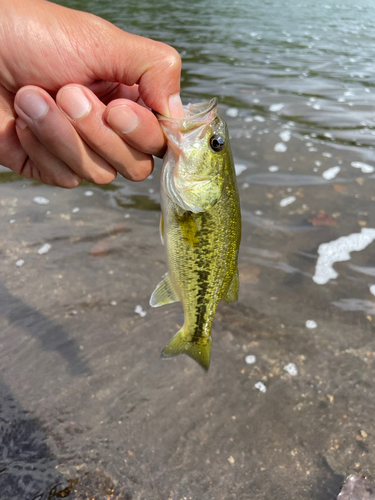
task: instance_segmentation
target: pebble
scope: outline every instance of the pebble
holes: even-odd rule
[[[137,305],[135,308],[134,312],[138,314],[142,317],[145,317],[147,313],[143,310],[141,305]]]
[[[246,356],[245,360],[246,364],[254,364],[256,361],[256,356],[254,355],[250,355]]]
[[[226,111],[227,116],[233,117],[234,118],[238,116],[239,112],[240,111],[236,108],[228,108]]]
[[[322,173],[322,177],[326,180],[330,180],[336,177],[336,175],[340,172],[341,168],[342,167],[336,166],[334,167],[332,167],[326,170]]]
[[[294,363],[290,363],[285,366],[284,365],[284,370],[292,376],[296,376],[298,373],[298,371],[295,364]]]
[[[374,172],[374,167],[368,164],[361,162],[356,161],[351,163],[351,166],[355,168],[359,168],[362,172],[363,173],[370,173]]]
[[[285,198],[280,201],[280,205],[281,207],[285,207],[289,205],[295,201],[296,201],[296,197],[294,196],[290,196]]]
[[[49,199],[46,198],[41,196],[37,196],[33,198],[33,200],[36,204],[43,205],[49,204]]]
[[[285,152],[287,150],[287,146],[282,142],[280,142],[275,144],[274,149],[275,152]]]
[[[264,383],[259,381],[260,382],[255,383],[254,387],[260,391],[260,392],[265,393],[267,390],[267,388]]]
[[[26,262],[22,259],[20,259],[16,261],[16,266],[19,267],[23,266],[25,263]]]
[[[38,249],[37,253],[40,255],[46,254],[51,248],[51,245],[47,243],[45,244],[41,247]]]
[[[308,320],[305,322],[305,326],[310,329],[314,329],[317,328],[317,323],[313,320]]]

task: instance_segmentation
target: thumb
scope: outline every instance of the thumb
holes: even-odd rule
[[[97,36],[91,46],[95,48],[95,57],[85,61],[97,79],[115,82],[120,82],[126,85],[138,84],[140,96],[146,105],[157,112],[166,116],[178,118],[184,115],[180,94],[181,58],[177,51],[169,45],[140,36],[128,33],[101,19],[90,16],[101,25],[99,41]],[[99,33],[92,26],[89,33]]]

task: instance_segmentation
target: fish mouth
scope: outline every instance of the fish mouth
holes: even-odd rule
[[[187,132],[198,127],[212,122],[217,114],[217,107],[218,101],[216,97],[209,101],[200,103],[191,103],[183,107],[185,112],[185,116],[180,118],[167,117],[155,112],[154,113],[161,125],[168,129],[178,129],[182,132]]]

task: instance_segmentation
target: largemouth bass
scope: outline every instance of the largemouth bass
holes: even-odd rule
[[[168,142],[168,146],[163,165],[161,179],[161,198],[162,216],[160,226],[161,238],[167,249],[168,271],[151,296],[150,305],[156,307],[178,301],[182,301],[185,319],[183,327],[175,335],[162,352],[162,358],[168,358],[185,353],[199,363],[205,370],[209,369],[211,348],[211,326],[219,300],[233,302],[237,300],[239,283],[237,261],[241,229],[241,217],[237,185],[227,126],[218,113],[216,98],[206,103],[190,104],[184,108],[186,116],[177,120],[157,115]]]

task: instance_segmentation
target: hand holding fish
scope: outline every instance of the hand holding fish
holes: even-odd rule
[[[118,173],[136,182],[145,179],[153,170],[153,155],[162,156],[167,143],[158,122],[150,108],[164,115],[178,118],[184,114],[179,94],[181,62],[178,53],[168,45],[127,33],[102,19],[88,13],[76,11],[41,0],[0,0],[0,163],[20,174],[48,184],[69,188],[75,187],[84,179],[99,184],[112,182]]]

